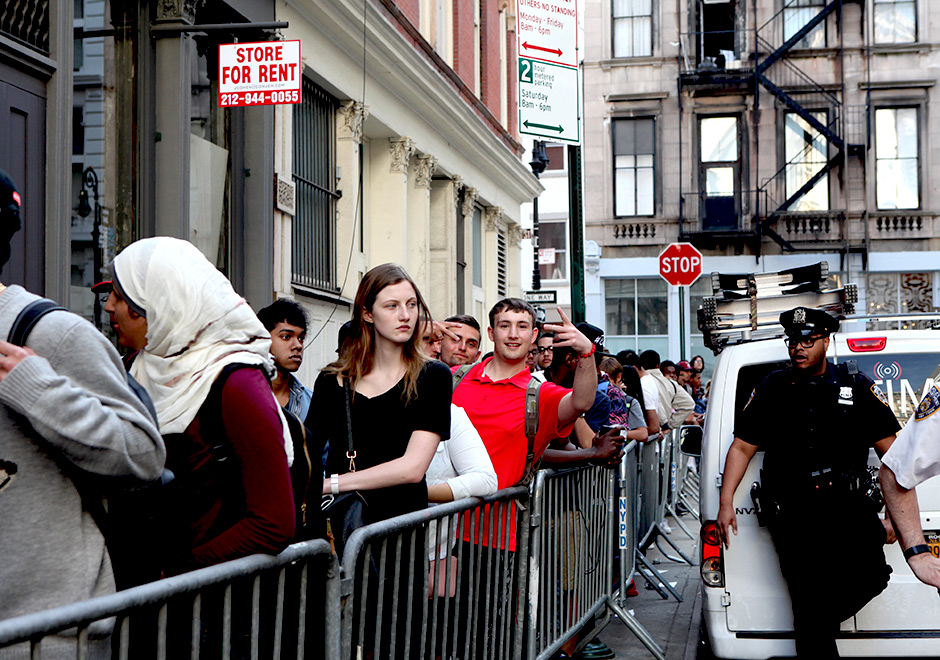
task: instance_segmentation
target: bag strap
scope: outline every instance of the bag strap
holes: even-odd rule
[[[10,343],[20,346],[24,346],[27,338],[38,321],[47,313],[58,310],[69,311],[54,302],[45,298],[41,298],[30,303],[23,308],[17,316],[10,329],[7,340]]]
[[[453,390],[456,390],[457,387],[463,379],[475,365],[471,364],[465,364],[460,367],[454,372],[453,377]]]
[[[538,469],[535,459],[534,446],[538,429],[539,415],[539,391],[542,383],[533,377],[527,385],[525,404],[525,433],[527,440],[527,454],[523,482],[529,483]]]
[[[344,377],[345,404],[346,410],[347,432],[347,457],[350,461],[349,466],[349,472],[356,472],[355,459],[357,454],[355,450],[352,429],[351,406],[351,389],[349,385],[348,380]]]

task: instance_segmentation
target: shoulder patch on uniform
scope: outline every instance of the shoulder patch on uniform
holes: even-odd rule
[[[921,421],[930,416],[940,408],[940,391],[934,384],[925,395],[919,405],[915,414],[915,421]]]
[[[875,397],[879,400],[886,406],[890,408],[890,404],[885,394],[877,385],[873,383],[870,388]]]

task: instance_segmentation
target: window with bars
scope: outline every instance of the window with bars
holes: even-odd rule
[[[334,293],[339,291],[336,268],[336,202],[340,195],[335,189],[336,156],[335,151],[335,115],[338,101],[305,77],[303,81],[302,102],[293,107],[293,177],[296,187],[296,212],[293,220],[292,243],[292,280],[294,284]]]
[[[655,124],[652,118],[645,119],[618,119],[613,122],[615,215],[619,217],[654,215],[654,142]]]
[[[49,0],[5,0],[0,5],[0,33],[12,38],[46,54],[49,54],[50,12]]]
[[[613,57],[639,57],[652,55],[652,6],[653,0],[613,0],[612,5],[613,39]]]
[[[876,170],[876,194],[877,208],[883,210],[906,209],[919,209],[918,121],[917,116],[917,108],[880,108],[875,110]]]
[[[916,41],[916,0],[874,0],[873,15],[874,42],[878,44],[908,43]]]
[[[508,252],[506,232],[505,228],[499,227],[497,231],[497,293],[499,298],[504,298],[508,296]]]

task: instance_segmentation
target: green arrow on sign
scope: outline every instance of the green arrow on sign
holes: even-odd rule
[[[527,120],[522,123],[527,128],[540,128],[540,129],[557,131],[558,133],[562,133],[565,131],[561,125],[557,126],[552,126],[534,123],[532,123]]]

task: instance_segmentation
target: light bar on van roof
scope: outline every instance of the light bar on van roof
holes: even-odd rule
[[[886,337],[880,337],[852,338],[846,339],[849,350],[853,352],[871,352],[882,351],[886,346]]]

